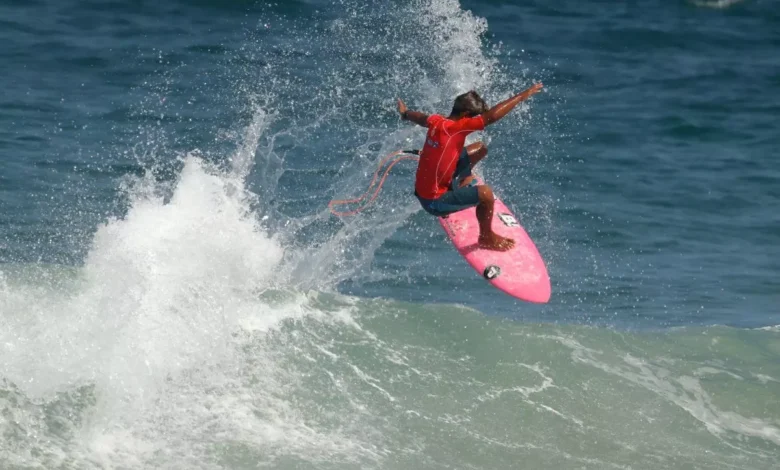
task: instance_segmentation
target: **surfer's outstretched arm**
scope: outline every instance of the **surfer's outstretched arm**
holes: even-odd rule
[[[542,83],[537,83],[526,90],[496,105],[482,115],[486,125],[492,124],[503,118],[505,116],[521,102],[527,99],[534,94],[540,91],[543,87]]]
[[[406,106],[402,100],[398,98],[398,110],[401,115],[402,119],[408,120],[417,124],[423,127],[428,127],[427,122],[429,116],[421,112],[408,110]]]

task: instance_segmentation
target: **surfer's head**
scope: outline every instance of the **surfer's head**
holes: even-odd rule
[[[472,90],[456,97],[452,110],[451,116],[456,117],[475,117],[488,111],[489,109],[485,101],[480,97],[478,93]]]

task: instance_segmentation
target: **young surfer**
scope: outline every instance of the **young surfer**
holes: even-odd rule
[[[487,148],[481,141],[465,146],[465,138],[472,132],[482,130],[501,119],[520,103],[541,90],[544,85],[537,83],[528,89],[488,109],[487,103],[473,90],[456,97],[451,113],[447,118],[437,114],[427,115],[421,112],[408,110],[403,101],[398,99],[398,110],[402,118],[429,129],[420,155],[415,184],[415,193],[425,211],[435,216],[443,216],[475,206],[480,232],[478,243],[481,248],[506,252],[514,246],[514,240],[495,234],[491,227],[494,203],[494,195],[489,185],[474,185],[471,169],[487,155]]]

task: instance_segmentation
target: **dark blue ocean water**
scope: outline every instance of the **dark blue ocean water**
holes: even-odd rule
[[[288,129],[278,148],[283,155],[278,182],[261,204],[291,218],[321,214],[329,199],[366,188],[369,178],[345,174],[348,167],[367,167],[383,155],[368,144],[407,129],[412,147],[422,138],[396,119],[391,101],[398,95],[427,112],[446,112],[452,94],[472,86],[497,99],[541,79],[548,88],[522,117],[519,113],[486,133],[492,151],[482,170],[502,197],[520,214],[548,263],[555,292],[550,306],[539,309],[507,299],[473,275],[423,212],[411,214],[342,280],[332,287],[346,292],[414,301],[452,301],[499,313],[548,321],[594,321],[631,326],[718,324],[759,326],[779,323],[780,175],[776,121],[780,107],[779,27],[771,2],[740,2],[723,9],[681,2],[629,2],[622,6],[587,2],[465,2],[461,7],[488,21],[481,37],[474,24],[444,23],[427,27],[433,38],[410,26],[412,5],[232,2],[228,8],[213,2],[117,3],[98,1],[75,4],[68,2],[13,2],[2,5],[2,65],[0,259],[5,263],[81,263],[98,223],[123,213],[118,181],[154,167],[160,178],[175,178],[176,156],[198,148],[219,163],[241,142],[228,135],[249,120],[248,101],[259,99],[275,114],[273,129]],[[412,168],[395,172],[388,184],[404,189],[384,195],[383,211],[394,205],[414,205],[408,194]],[[323,221],[318,235],[302,235],[300,243],[322,243],[338,222]],[[246,187],[259,193],[260,177],[251,176]]]
[[[3,320],[0,401],[14,399],[0,425],[11,449],[10,468],[253,468],[259,460],[280,468],[505,468],[527,451],[538,468],[693,468],[769,468],[780,447],[776,329],[752,330],[780,324],[780,15],[773,1],[558,1],[442,0],[366,1],[217,1],[5,0],[0,3],[0,316]],[[411,162],[396,165],[375,205],[357,217],[341,220],[327,213],[328,200],[362,194],[381,157],[397,149],[420,147],[424,131],[398,119],[395,98],[425,112],[448,112],[453,96],[474,87],[492,104],[539,81],[546,90],[479,136],[491,149],[479,171],[515,212],[547,261],[554,291],[549,305],[516,302],[481,280],[456,253],[434,219],[422,212],[411,194],[414,170]],[[516,350],[502,342],[515,336],[551,342],[524,354],[540,357],[517,365],[540,383],[519,385],[498,369],[480,378],[481,364],[501,364]],[[588,399],[605,406],[584,417],[564,404],[580,366],[614,378],[582,389],[604,391]],[[512,392],[529,408],[522,429],[468,403],[498,401]],[[418,374],[413,384],[440,377],[410,406],[392,386]],[[222,409],[216,444],[205,437],[215,416],[177,413],[187,403]],[[453,388],[453,411],[421,402],[447,383]],[[638,406],[652,425],[620,444]],[[306,359],[343,364],[337,358],[352,358],[343,370],[308,372]],[[354,334],[305,324],[332,315]],[[485,349],[449,350],[452,341],[484,342]],[[641,446],[674,428],[685,435]],[[245,332],[283,331],[242,343]],[[462,434],[448,445],[444,437],[450,424]],[[68,415],[62,433],[46,422]],[[591,428],[592,447],[576,436]],[[703,391],[710,377],[719,399]],[[531,424],[553,431],[539,439]],[[553,402],[535,401],[548,388]],[[605,405],[622,396],[618,412]],[[553,422],[531,418],[550,411]],[[494,451],[495,461],[473,457]],[[231,406],[210,397],[230,396]],[[128,420],[139,409],[145,421]]]

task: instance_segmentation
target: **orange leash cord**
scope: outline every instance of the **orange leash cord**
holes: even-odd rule
[[[368,188],[364,194],[357,198],[341,200],[333,200],[329,202],[328,207],[331,213],[339,217],[355,215],[368,207],[377,197],[392,167],[399,162],[404,160],[419,159],[419,150],[403,150],[394,152],[382,158]],[[394,157],[395,157],[384,171],[380,180],[370,199],[355,209],[350,211],[339,211],[333,208],[336,206],[359,203],[363,201],[371,192],[384,165]]]

